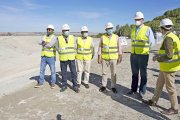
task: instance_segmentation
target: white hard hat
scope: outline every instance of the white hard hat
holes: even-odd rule
[[[172,28],[173,24],[171,20],[167,18],[163,19],[162,19],[160,23],[160,27],[164,27],[164,28],[169,30],[170,29]],[[171,27],[166,27],[169,26]]]
[[[109,22],[105,25],[105,29],[109,28],[113,28],[114,27],[112,23],[110,22]]]
[[[89,31],[88,30],[87,26],[83,26],[81,29],[81,32],[85,31]]]
[[[49,28],[54,30],[54,26],[50,24],[50,25],[47,26],[47,30]]]
[[[68,24],[64,24],[62,27],[62,30],[70,30],[70,28]]]
[[[142,19],[143,18],[144,20],[144,16],[142,12],[138,11],[138,13],[137,11],[134,17],[134,19]]]

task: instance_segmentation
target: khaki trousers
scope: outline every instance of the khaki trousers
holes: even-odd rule
[[[157,102],[161,94],[164,84],[166,85],[166,89],[167,89],[171,104],[171,108],[172,108],[176,110],[178,109],[178,105],[177,94],[175,84],[175,73],[173,72],[174,73],[164,72],[160,71],[159,75],[157,80],[156,87],[153,98],[152,97],[152,101]]]
[[[117,60],[103,60],[102,63],[102,86],[105,87],[106,87],[107,83],[107,77],[108,69],[110,66],[111,76],[111,88],[114,88],[116,83],[116,68]]]
[[[82,74],[84,71],[84,82],[83,80],[84,84],[88,84],[89,82],[90,69],[91,65],[91,60],[87,61],[83,60],[77,60],[77,83],[80,84],[81,84],[82,78]]]

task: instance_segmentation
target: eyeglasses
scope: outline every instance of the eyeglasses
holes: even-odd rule
[[[143,19],[135,19],[135,21],[141,21]]]
[[[47,27],[47,31],[52,31],[52,29],[48,28]]]

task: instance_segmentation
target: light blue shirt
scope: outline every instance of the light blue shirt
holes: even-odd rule
[[[146,35],[149,39],[150,48],[154,46],[155,42],[154,35],[150,27],[148,27],[146,34]],[[137,27],[136,31],[136,35],[138,33],[140,29],[144,24],[139,27]]]

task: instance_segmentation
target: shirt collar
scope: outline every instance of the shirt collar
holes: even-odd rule
[[[112,37],[112,33],[111,35],[106,34],[108,38],[111,38]]]
[[[163,35],[163,39],[166,35],[167,37],[167,33],[168,34],[172,31],[168,31]]]

